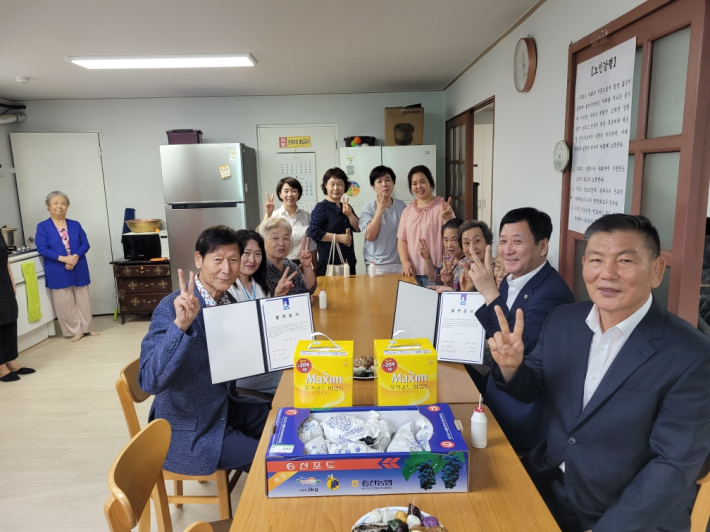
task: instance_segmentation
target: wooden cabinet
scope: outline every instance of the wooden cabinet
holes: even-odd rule
[[[147,261],[129,261],[121,260],[112,262],[117,287],[119,302],[119,307],[122,323],[125,323],[125,314],[150,314],[162,299],[173,291],[172,286],[170,268],[168,261],[158,263]]]

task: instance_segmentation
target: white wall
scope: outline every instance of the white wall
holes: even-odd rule
[[[16,235],[18,242],[22,243],[22,229],[14,173],[7,171],[14,167],[10,144],[10,133],[18,131],[19,124],[15,123],[12,124],[0,125],[0,226],[5,226],[18,228]],[[12,105],[18,103],[0,99],[0,103],[4,103]],[[1,107],[0,113],[7,108]],[[19,112],[10,110],[10,113]]]
[[[114,257],[123,257],[120,234],[125,207],[134,207],[138,218],[164,218],[162,184],[158,145],[167,144],[166,130],[186,128],[199,129],[204,133],[203,142],[239,141],[256,148],[257,125],[276,124],[336,124],[340,147],[345,136],[370,135],[381,141],[384,137],[384,107],[421,103],[425,109],[424,143],[438,145],[437,175],[444,175],[444,92],[404,93],[265,97],[51,101],[33,101],[27,103],[28,120],[19,125],[18,132],[60,132],[99,131],[102,143],[104,174]],[[0,135],[0,160],[1,164],[3,140]]]
[[[446,119],[451,118],[491,96],[495,96],[493,207],[493,227],[495,235],[502,216],[510,209],[525,206],[533,206],[548,213],[553,220],[554,230],[550,245],[550,260],[553,265],[558,265],[562,175],[553,171],[552,154],[554,143],[564,138],[564,127],[569,45],[603,26],[642,3],[642,0],[547,0],[543,5],[488,53],[446,91]],[[515,47],[519,38],[531,36],[536,40],[538,64],[534,85],[529,93],[519,95],[514,86],[512,68]]]

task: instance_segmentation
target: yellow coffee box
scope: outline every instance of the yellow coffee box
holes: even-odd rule
[[[437,403],[437,353],[429,340],[424,338],[411,339],[391,340],[374,340],[376,388],[377,392],[377,404],[381,406],[402,406],[428,404]]]
[[[294,407],[299,408],[319,408],[352,407],[353,379],[353,357],[354,341],[323,341],[301,340],[297,345],[294,355]]]

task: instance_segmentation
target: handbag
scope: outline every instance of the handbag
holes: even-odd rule
[[[326,276],[340,276],[344,275],[345,262],[339,245],[336,240],[336,236],[337,235],[333,234],[333,238],[329,254],[326,272]],[[335,262],[335,252],[336,248],[342,264],[336,265]]]

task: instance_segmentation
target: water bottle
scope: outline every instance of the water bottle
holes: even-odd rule
[[[484,407],[478,405],[475,409],[471,419],[471,435],[470,439],[472,447],[481,449],[487,447],[487,419],[484,411]]]
[[[349,278],[350,276],[350,268],[349,263],[345,262],[344,265],[343,274],[345,278]]]
[[[374,261],[373,260],[370,264],[369,273],[370,277],[376,277],[376,265]]]
[[[326,290],[321,290],[320,294],[319,295],[319,308],[322,309],[327,309],[327,295],[325,291]]]

